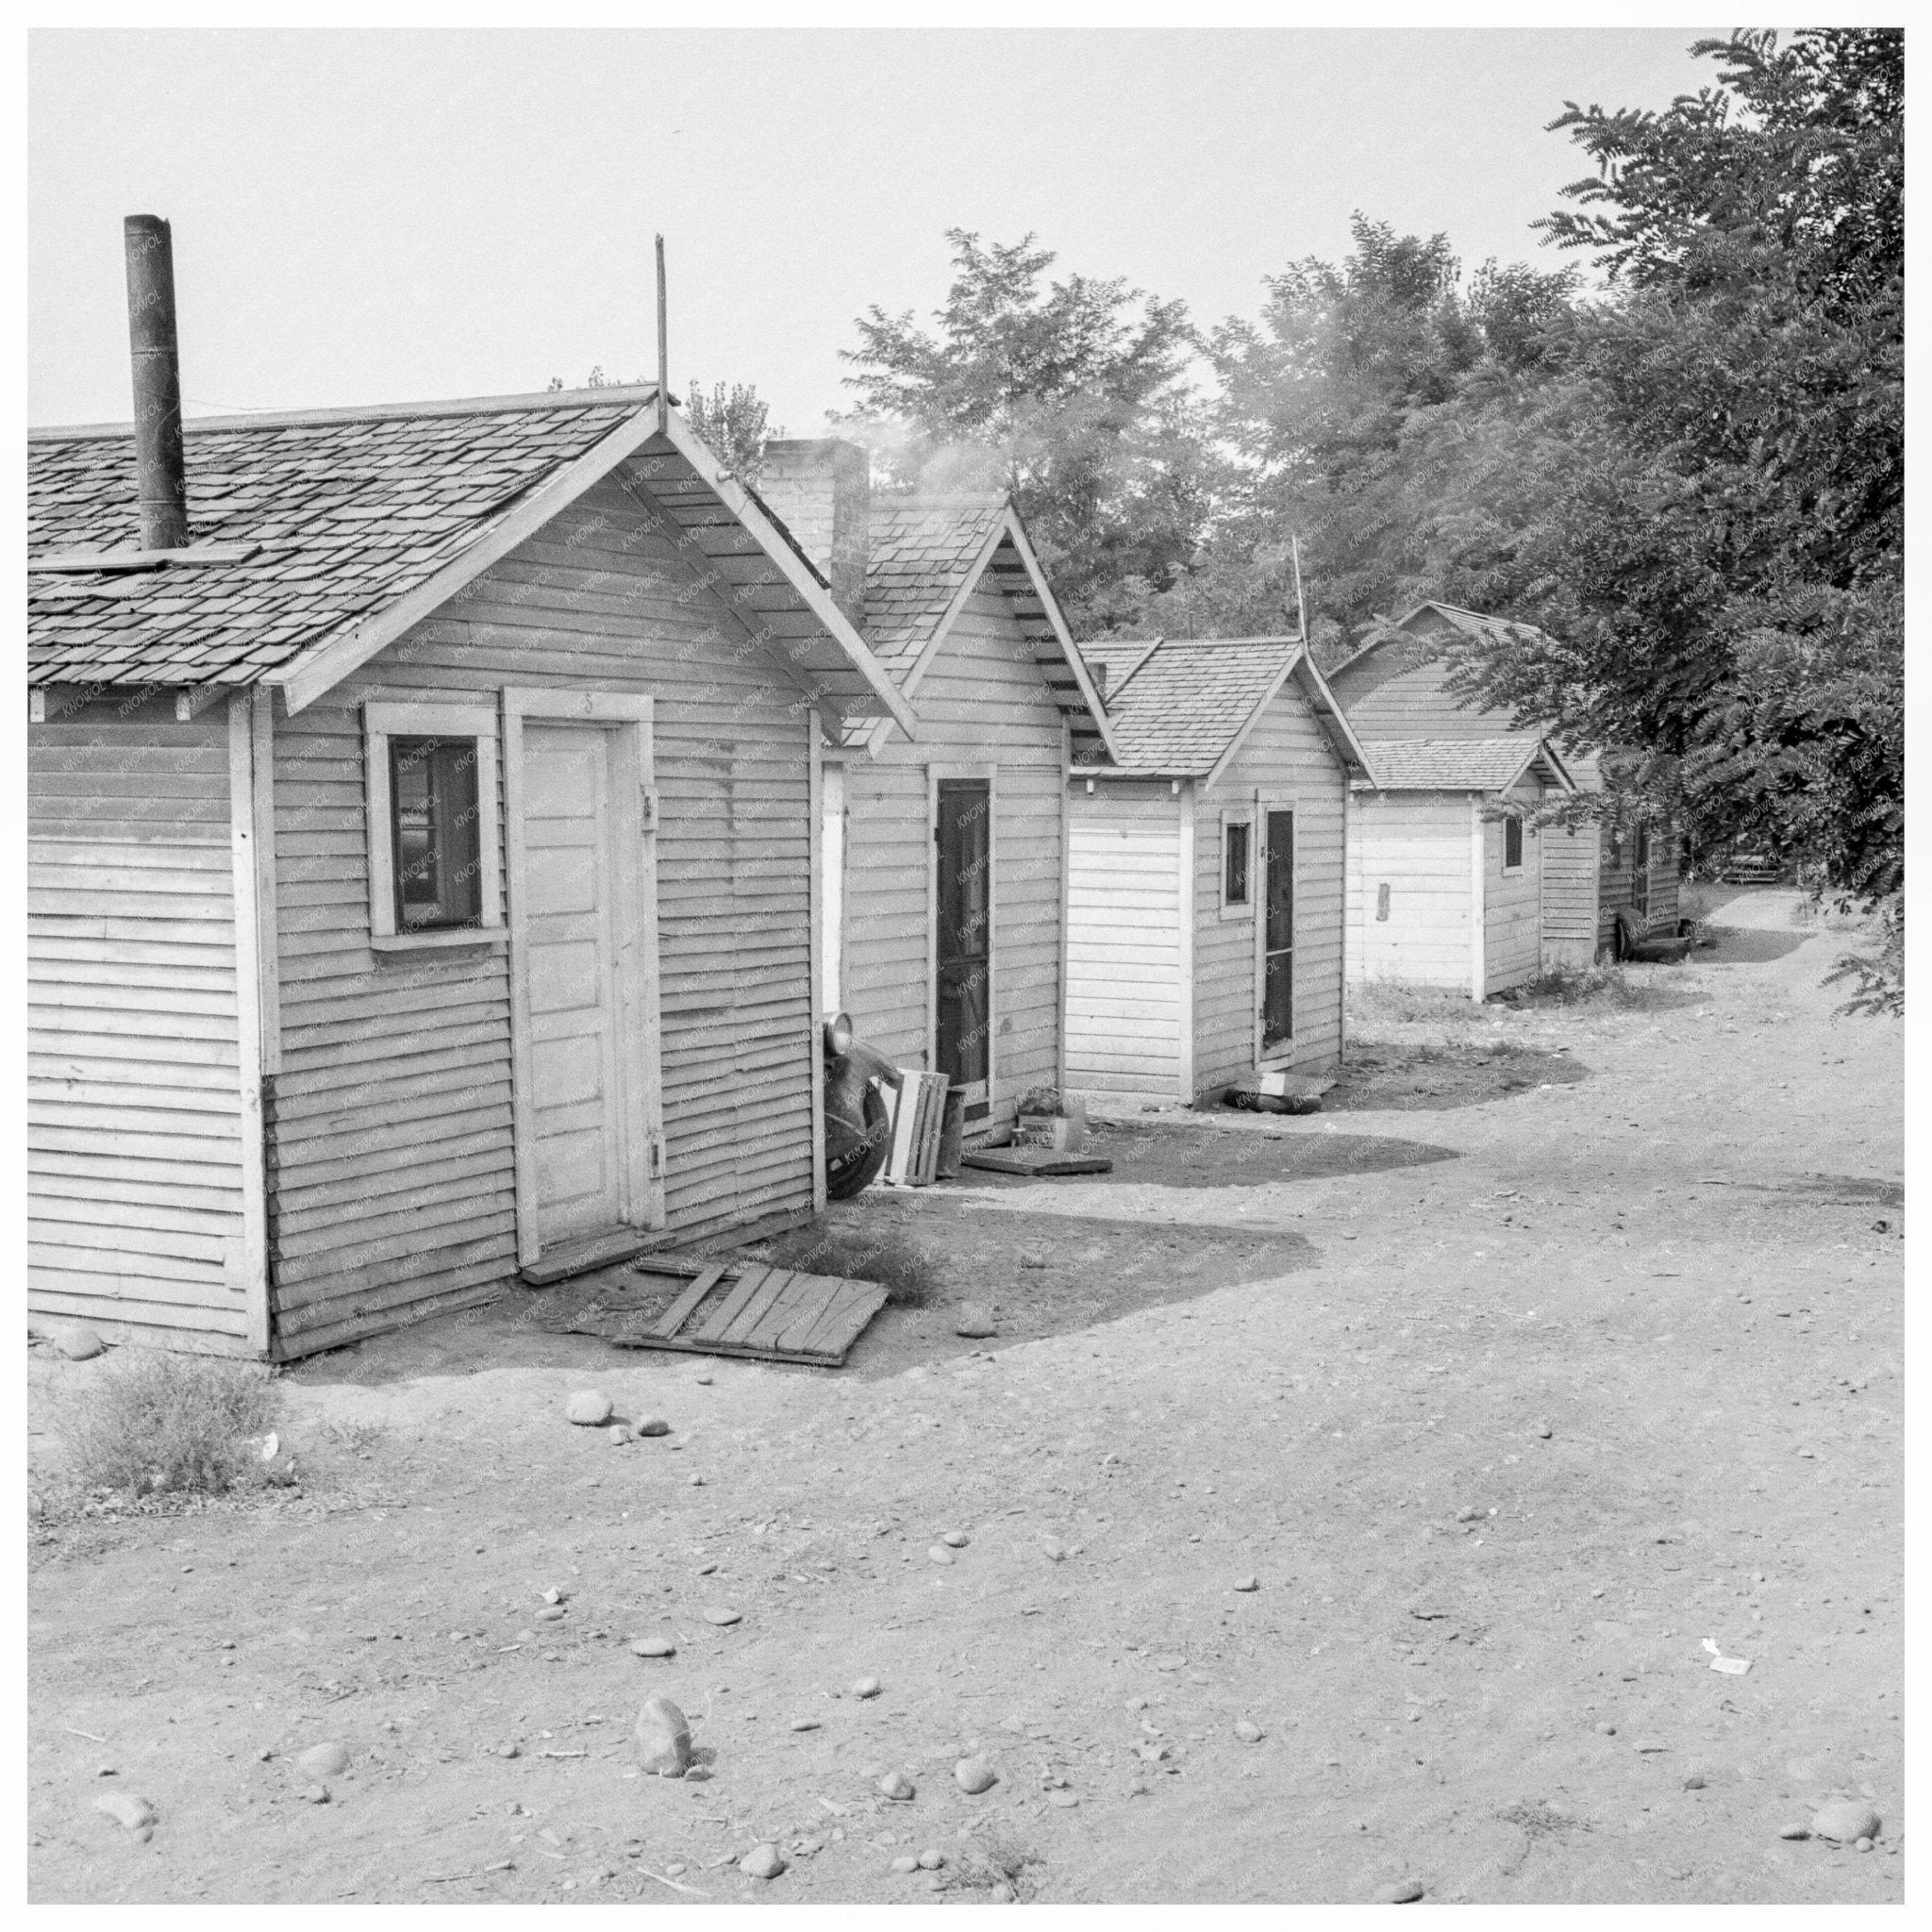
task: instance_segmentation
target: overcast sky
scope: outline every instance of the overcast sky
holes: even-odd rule
[[[1352,209],[1407,232],[1446,231],[1463,260],[1554,258],[1528,228],[1583,167],[1568,138],[1542,131],[1567,99],[1654,108],[1712,77],[1687,51],[1703,28],[1548,31],[489,33],[38,32],[30,50],[30,421],[65,424],[126,418],[128,387],[121,217],[153,211],[174,223],[185,390],[192,413],[512,392],[655,368],[651,236],[664,232],[671,264],[671,378],[754,381],[791,435],[813,434],[843,401],[839,357],[864,308],[929,311],[945,293],[948,226],[1012,242],[1032,229],[1060,266],[1185,299],[1197,322],[1257,310],[1263,276],[1300,256],[1344,254]]]

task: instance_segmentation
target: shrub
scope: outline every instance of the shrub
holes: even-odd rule
[[[814,1223],[785,1234],[770,1244],[767,1253],[772,1265],[811,1273],[875,1282],[887,1288],[891,1306],[921,1307],[930,1305],[941,1288],[941,1272],[926,1252],[901,1231],[889,1229],[875,1231]]]
[[[258,1365],[156,1351],[131,1352],[71,1393],[71,1408],[57,1425],[69,1454],[71,1478],[82,1488],[215,1494],[225,1491],[249,1473],[257,1458],[250,1439],[261,1437],[274,1425],[278,1401],[267,1370]]]

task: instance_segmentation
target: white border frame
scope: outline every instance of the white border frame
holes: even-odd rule
[[[424,704],[370,700],[362,706],[369,894],[370,943],[375,951],[425,951],[505,943],[497,783],[499,729],[496,710],[488,702]],[[394,860],[391,846],[392,818],[388,740],[396,735],[473,738],[477,743],[478,854],[480,919],[478,926],[409,933],[398,932],[394,901]]]
[[[615,726],[620,741],[614,773],[620,893],[628,895],[637,913],[636,944],[618,943],[614,990],[619,1069],[637,1072],[636,1091],[624,1093],[620,1112],[620,1225],[657,1230],[666,1224],[657,874],[657,813],[651,695],[577,690],[506,688],[502,693],[505,822],[510,910],[509,951],[514,1175],[519,1265],[526,1268],[540,1259],[531,1066],[527,923],[525,910],[526,866],[522,816],[523,729],[526,721]]]

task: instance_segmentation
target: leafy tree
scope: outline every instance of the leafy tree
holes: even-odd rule
[[[1068,615],[1079,629],[1129,580],[1163,589],[1193,548],[1207,509],[1205,430],[1186,379],[1194,340],[1182,304],[1149,298],[1121,279],[1045,278],[1057,257],[1025,235],[1017,244],[983,243],[975,233],[952,229],[954,281],[929,332],[909,312],[891,317],[874,305],[858,323],[859,347],[841,353],[858,373],[845,378],[859,407],[836,422],[869,447],[885,483],[930,490],[1001,489],[1013,494]]]
[[[769,426],[769,407],[752,385],[716,383],[708,396],[695,378],[688,390],[687,415],[695,433],[708,444],[727,475],[755,489],[763,472],[767,441],[783,438],[784,430]]]

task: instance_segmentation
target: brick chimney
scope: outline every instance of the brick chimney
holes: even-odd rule
[[[870,491],[868,456],[861,448],[839,439],[776,441],[766,443],[758,493],[783,521],[804,551],[827,578],[835,604],[856,627],[864,627],[864,589],[869,549]]]

